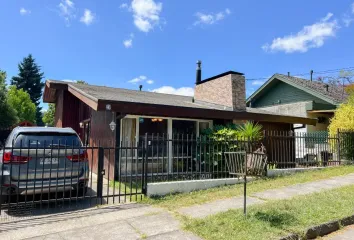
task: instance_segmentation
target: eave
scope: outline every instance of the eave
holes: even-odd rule
[[[115,101],[102,99],[98,99],[80,90],[69,83],[60,83],[53,81],[47,80],[43,96],[43,102],[55,103],[56,99],[56,90],[66,90],[96,111],[106,111],[107,104],[109,104],[112,112],[118,112],[122,114],[127,114],[151,116],[158,116],[182,118],[216,119],[243,120],[247,120],[259,122],[269,122],[290,123],[292,124],[299,123],[311,125],[316,125],[316,119],[305,118],[289,116],[278,115],[259,113],[253,113],[245,111],[233,111],[210,109],[174,106],[159,104],[149,104],[137,102],[131,102]]]

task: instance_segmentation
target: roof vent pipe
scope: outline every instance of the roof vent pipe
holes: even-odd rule
[[[196,84],[202,83],[201,82],[201,65],[202,63],[199,59],[197,62],[196,77]]]
[[[327,83],[325,86],[327,92],[328,92],[329,86]]]

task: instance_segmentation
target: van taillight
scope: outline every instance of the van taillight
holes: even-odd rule
[[[32,157],[26,156],[18,156],[14,155],[10,152],[5,152],[3,156],[3,162],[6,164],[20,164],[27,163],[30,159],[31,161]]]
[[[76,154],[68,156],[67,155],[67,159],[68,159],[73,162],[81,162],[88,161],[88,155],[86,151],[84,151],[84,152],[80,154]]]

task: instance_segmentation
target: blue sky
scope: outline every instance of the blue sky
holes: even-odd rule
[[[143,84],[145,90],[192,95],[195,78],[196,60],[200,59],[203,63],[203,79],[230,70],[244,72],[247,79],[268,77],[276,73],[307,73],[312,69],[316,71],[349,67],[354,67],[354,9],[353,0],[329,1],[311,0],[284,1],[272,0],[265,1],[207,0],[180,1],[154,0],[107,0],[103,1],[93,0],[0,0],[0,27],[2,34],[0,45],[0,69],[7,71],[8,79],[17,73],[17,64],[31,52],[45,73],[45,79],[70,80],[84,80],[91,84],[137,89],[139,84]],[[260,86],[264,80],[247,81],[246,89],[248,95]]]

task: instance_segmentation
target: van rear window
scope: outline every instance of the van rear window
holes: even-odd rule
[[[81,141],[76,134],[68,133],[45,132],[31,133],[20,133],[14,141],[14,147],[17,148],[23,147],[21,148],[64,148],[81,147],[82,145]]]

